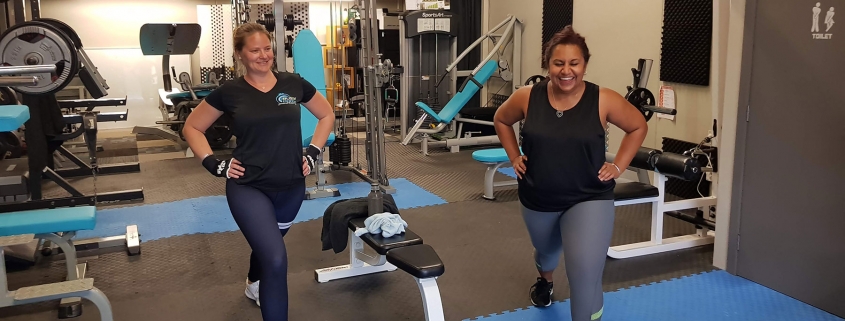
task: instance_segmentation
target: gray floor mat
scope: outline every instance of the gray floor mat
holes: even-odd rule
[[[400,212],[411,228],[436,250],[446,266],[446,273],[438,280],[447,320],[460,320],[529,306],[527,291],[536,278],[532,257],[532,249],[519,212],[518,198],[515,187],[497,189],[495,202],[481,199],[485,166],[471,159],[472,148],[454,154],[442,149],[432,149],[429,157],[419,153],[419,144],[404,145],[390,141],[386,144],[388,178],[404,178],[447,200],[449,204],[404,210]],[[105,254],[90,260],[89,276],[95,278],[95,285],[108,295],[118,320],[261,320],[259,307],[242,295],[250,250],[240,232],[180,236],[143,243],[141,256],[129,257],[122,253]],[[314,269],[345,264],[348,260],[348,252],[337,254],[320,250],[321,219],[295,224],[286,238],[290,258],[289,273],[291,320],[424,320],[420,294],[412,278],[402,271],[365,276],[319,284],[314,279]],[[146,204],[167,202],[225,193],[223,179],[212,177],[192,158],[144,161],[140,173],[99,176],[97,182],[98,192],[144,187]],[[712,245],[698,248],[623,260],[608,259],[604,276],[604,289],[609,291],[711,270]],[[617,207],[613,245],[649,240],[650,205]],[[24,271],[10,272],[10,289],[62,280],[64,262],[51,262]],[[55,301],[42,304],[0,309],[1,320],[56,320]],[[666,237],[694,232],[692,225],[666,216],[664,233]],[[334,171],[326,175],[329,185],[363,180],[349,171]],[[555,300],[565,300],[569,295],[564,269],[555,274]],[[68,179],[82,192],[93,192],[93,178]],[[86,304],[85,315],[75,320],[98,320],[96,309]],[[66,195],[55,184],[46,183],[45,195]],[[366,168],[363,140],[357,139],[361,167]],[[313,187],[317,176],[307,177],[308,186]],[[497,172],[497,179],[506,180],[510,178]],[[102,208],[137,204],[113,204]]]
[[[121,253],[106,254],[90,261],[89,276],[95,277],[95,284],[109,295],[119,320],[260,320],[260,309],[242,295],[250,250],[240,232],[223,233],[181,236],[144,243],[141,256],[128,257]],[[438,280],[447,320],[459,320],[529,306],[527,292],[537,275],[533,265],[531,246],[520,215],[518,202],[493,202],[480,200],[459,202],[401,211],[411,229],[423,237],[424,242],[434,247],[446,266],[446,273]],[[290,260],[289,273],[291,320],[424,320],[421,298],[412,278],[404,272],[398,271],[321,283],[314,281],[314,269],[346,264],[349,252],[334,254],[330,251],[320,251],[319,237],[323,220],[313,220],[295,225],[286,238]],[[604,275],[604,289],[609,291],[711,270],[712,246],[624,260],[608,259]],[[638,231],[648,227],[649,221],[637,218],[649,214],[646,207],[631,207],[631,212],[617,215],[614,242],[630,239],[640,241],[648,237]],[[10,287],[60,280],[63,271],[61,262],[54,262],[47,267],[39,267],[12,274]],[[55,318],[54,303],[31,306],[0,309],[8,320],[51,320]],[[562,264],[555,276],[556,289],[555,300],[564,300],[569,296],[565,268]],[[82,320],[94,320],[95,309],[90,306]]]

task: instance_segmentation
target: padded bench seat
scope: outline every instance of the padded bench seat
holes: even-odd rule
[[[9,132],[14,131],[21,127],[30,117],[28,106],[22,105],[9,105],[0,107],[0,132]]]
[[[422,238],[410,230],[406,228],[404,233],[386,238],[378,234],[365,233],[359,237],[380,255],[385,255],[388,262],[400,269],[418,278],[422,279],[441,276],[445,271],[445,267],[441,260],[434,249],[430,245],[424,244]],[[365,222],[365,218],[358,218],[350,220],[349,225],[350,229],[354,231],[359,228],[366,228]]]
[[[192,99],[190,91],[184,91],[180,92],[173,93],[166,95],[166,98],[171,100],[176,99]],[[209,95],[212,90],[204,89],[198,91],[195,87],[194,92],[198,99],[202,99]]]
[[[508,162],[510,161],[504,148],[494,148],[492,149],[486,149],[474,151],[472,154],[473,159],[480,162],[485,163],[497,163]],[[521,147],[520,150],[521,153]]]
[[[635,199],[640,199],[656,197],[660,196],[659,189],[652,185],[639,182],[626,182],[622,183],[617,183],[614,189],[615,201],[621,201]]]
[[[445,267],[435,250],[429,244],[418,244],[416,245],[401,247],[390,250],[386,256],[388,262],[394,265],[398,268],[412,275],[417,278],[422,279],[442,276],[445,271]]]
[[[395,249],[406,247],[414,245],[423,244],[422,238],[408,229],[405,229],[405,233],[399,234],[386,238],[379,234],[366,233],[360,236],[361,239],[371,247],[380,255],[388,255],[389,252]],[[358,218],[350,220],[349,225],[350,228],[353,232],[359,228],[366,228],[365,221],[366,218]]]
[[[96,206],[78,206],[76,207],[68,207],[49,209],[42,209],[26,211],[6,213],[0,214],[0,236],[6,236],[26,234],[41,234],[72,231],[87,230],[93,230],[96,224]]]

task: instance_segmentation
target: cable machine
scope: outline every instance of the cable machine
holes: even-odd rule
[[[345,133],[345,126],[339,125],[335,126],[336,143],[329,148],[329,157],[332,162],[331,166],[318,165],[318,191],[309,197],[314,198],[336,195],[336,192],[325,188],[325,172],[331,170],[349,170],[373,185],[381,193],[391,194],[396,192],[387,179],[382,98],[384,94],[383,87],[392,77],[396,77],[398,72],[390,60],[382,60],[379,53],[378,38],[379,28],[375,3],[367,0],[358,0],[339,21],[347,20],[349,30],[337,36],[355,43],[359,53],[354,64],[356,69],[360,69],[363,76],[360,86],[365,94],[350,98],[347,93],[350,82],[344,78],[339,80],[332,74],[329,86],[340,86],[338,97],[327,97],[331,103],[338,98],[339,104],[345,111],[351,102],[361,102],[366,118],[366,153],[367,167],[350,166],[353,145]],[[293,30],[295,26],[303,23],[284,11],[284,0],[273,0],[273,14],[267,14],[255,21],[274,33],[277,71],[291,69],[286,64],[286,58],[292,55],[293,38],[286,33]],[[233,0],[233,7],[241,24],[249,20],[249,15],[243,12],[249,10],[249,4],[244,0]],[[339,122],[344,122],[345,116]]]

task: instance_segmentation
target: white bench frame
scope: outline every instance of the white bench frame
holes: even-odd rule
[[[365,253],[365,243],[360,237],[355,235],[354,231],[349,230],[349,254],[350,262],[349,264],[319,269],[315,270],[315,277],[318,282],[323,283],[338,279],[346,278],[376,273],[394,271],[398,268],[387,261],[386,255],[373,254]],[[439,288],[436,281],[438,277],[434,277],[421,279],[414,277],[420,291],[422,298],[426,321],[445,321],[445,317],[443,308]]]
[[[618,200],[613,203],[617,206],[652,203],[651,235],[649,241],[613,246],[608,249],[608,256],[618,259],[636,257],[713,244],[715,239],[715,232],[700,226],[696,228],[696,232],[692,234],[668,238],[663,238],[664,222],[664,213],[668,211],[675,211],[698,208],[708,208],[717,204],[716,196],[701,197],[692,199],[665,202],[665,187],[668,177],[656,171],[648,171],[636,168],[628,168],[637,173],[640,182],[650,184],[647,172],[651,172],[654,185],[658,190],[660,196],[635,199]],[[494,187],[500,187],[517,185],[517,180],[495,181],[495,175],[499,168],[511,162],[481,162],[487,165],[487,169],[485,173],[483,199],[495,200]],[[612,161],[613,155],[607,154],[608,161]]]
[[[61,299],[61,306],[65,307],[81,304],[80,297],[93,302],[100,312],[102,321],[113,321],[113,314],[111,305],[105,294],[93,285],[94,279],[81,277],[84,273],[84,264],[77,264],[76,250],[71,239],[76,232],[64,232],[60,237],[58,233],[28,234],[0,237],[0,258],[4,257],[4,249],[10,246],[30,243],[34,239],[46,239],[60,246],[65,255],[67,274],[67,280],[62,282],[24,287],[14,291],[9,291],[8,287],[5,260],[0,260],[0,308]]]

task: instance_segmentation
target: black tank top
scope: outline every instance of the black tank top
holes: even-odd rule
[[[572,108],[560,113],[552,107],[548,95],[548,80],[535,84],[531,90],[527,112],[522,131],[522,149],[527,158],[525,175],[518,181],[520,202],[528,209],[547,212],[564,211],[578,203],[590,200],[612,200],[615,181],[602,182],[598,177],[598,173],[606,160],[605,153],[605,131],[602,125],[599,112],[599,86],[585,81],[586,88],[579,102]]]

